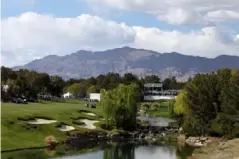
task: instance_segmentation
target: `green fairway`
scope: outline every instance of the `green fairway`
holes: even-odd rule
[[[154,117],[169,117],[168,102],[169,101],[161,100],[163,101],[159,101],[151,102],[152,103],[146,102],[140,104],[142,105],[147,104],[149,105],[149,109],[147,109],[146,113],[151,116]],[[156,108],[154,108],[154,104],[155,105],[159,106]]]
[[[35,103],[21,104],[5,103],[1,103],[1,111],[2,115],[1,122],[1,131],[2,129],[1,144],[2,150],[6,150],[13,149],[30,147],[39,146],[44,146],[45,144],[44,140],[46,136],[53,135],[59,141],[66,139],[68,133],[59,131],[56,127],[61,122],[74,126],[77,129],[70,132],[82,132],[88,129],[81,128],[73,122],[79,118],[82,118],[98,120],[101,122],[96,124],[96,126],[103,122],[101,119],[103,114],[102,113],[100,106],[98,106],[95,108],[86,108],[83,101],[73,100],[75,101],[59,102],[49,102]],[[50,119],[57,120],[57,122],[55,123],[44,125],[29,125],[26,121],[34,117]],[[96,114],[96,116],[91,116],[84,114],[81,110],[85,110]],[[99,130],[98,126],[95,130]]]

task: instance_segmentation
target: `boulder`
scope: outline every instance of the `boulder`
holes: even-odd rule
[[[161,133],[161,135],[163,138],[166,134],[165,133]]]
[[[143,139],[145,136],[144,132],[143,134],[142,132],[139,136],[140,139]]]

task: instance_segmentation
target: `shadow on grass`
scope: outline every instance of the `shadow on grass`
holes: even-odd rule
[[[32,116],[34,115],[30,116],[31,115],[25,115],[27,116],[17,117],[17,120],[23,121],[27,121],[36,119],[36,118],[40,119],[51,120],[56,120],[52,118],[47,116],[37,115]]]

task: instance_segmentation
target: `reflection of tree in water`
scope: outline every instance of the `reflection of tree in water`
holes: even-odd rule
[[[43,149],[34,149],[36,150],[32,149],[34,150],[25,150],[10,152],[2,153],[0,158],[5,159],[45,159],[49,157],[43,152],[45,150]]]
[[[187,145],[183,146],[177,145],[176,150],[176,152],[178,159],[186,159],[190,156],[191,156],[194,149],[194,148],[191,147]]]
[[[133,144],[124,144],[122,145],[118,145],[111,149],[108,149],[104,150],[103,159],[135,159],[135,145]]]
[[[168,145],[163,144],[151,145],[146,144],[144,145],[139,145],[139,148],[141,152],[145,152],[149,154],[154,154],[158,152],[159,148],[159,146],[161,150],[166,153],[169,152],[173,152],[173,147]]]

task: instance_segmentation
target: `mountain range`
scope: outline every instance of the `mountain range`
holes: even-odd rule
[[[105,74],[109,72],[113,72],[121,74],[128,72],[130,72],[141,77],[148,75],[154,74],[158,75],[163,79],[169,77],[174,76],[180,81],[184,81],[198,73],[206,73],[218,70],[218,69],[225,68],[239,69],[239,56],[234,56],[222,55],[215,58],[210,58],[184,55],[176,52],[166,53],[160,53],[153,51],[142,49],[138,49],[127,47],[123,47],[104,51],[100,51],[92,52],[93,51],[80,50],[76,52],[69,55],[64,56],[50,55],[45,57],[41,59],[35,60],[23,66],[18,66],[14,67],[15,70],[23,68],[47,73],[51,75],[59,75],[65,79],[74,78],[86,78],[92,76],[96,76],[101,74]]]

